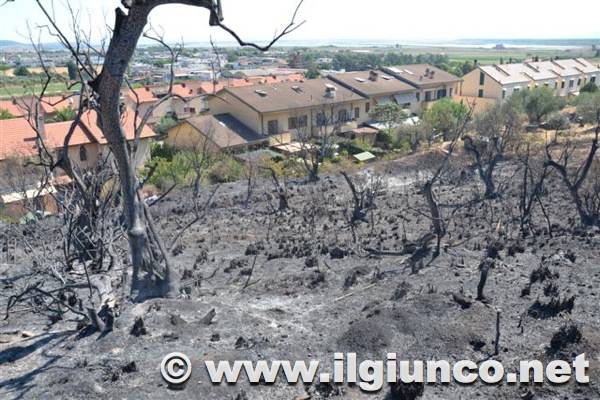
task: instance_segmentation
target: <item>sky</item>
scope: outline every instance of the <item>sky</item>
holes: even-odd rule
[[[600,38],[600,23],[596,22],[600,11],[600,2],[596,0],[571,0],[567,3],[550,0],[502,0],[498,1],[472,0],[360,0],[305,0],[298,16],[298,20],[306,20],[306,24],[287,38],[294,41],[373,39],[396,40],[400,43],[413,40],[441,41],[476,38],[533,38],[537,39],[568,38]],[[298,0],[222,0],[226,23],[245,38],[258,41],[268,41],[288,23]],[[207,42],[211,36],[218,44],[232,40],[227,34],[215,28],[208,27],[208,11],[196,7],[177,5],[166,5],[157,8],[151,15],[152,26],[164,31],[166,40],[173,43],[182,40],[187,43]],[[27,42],[27,24],[33,27],[47,23],[33,0],[17,0],[0,8],[0,39]],[[90,28],[97,39],[106,32],[106,23],[112,24],[115,7],[121,3],[117,0],[67,0],[73,7],[81,12],[80,26]],[[40,0],[49,5],[54,2],[59,24],[68,28],[68,19],[64,17],[66,0]],[[43,35],[42,42],[53,41],[49,36]],[[572,13],[572,17],[565,18],[565,13]]]

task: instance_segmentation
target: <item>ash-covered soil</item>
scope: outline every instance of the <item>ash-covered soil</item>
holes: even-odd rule
[[[265,399],[405,399],[387,386],[374,395],[361,392],[356,386],[312,385],[249,385],[244,377],[238,385],[211,385],[200,363],[204,360],[315,359],[330,367],[334,352],[357,352],[359,359],[385,359],[386,352],[397,352],[399,359],[500,360],[508,370],[517,371],[519,360],[566,358],[586,352],[590,361],[590,385],[426,385],[422,399],[600,399],[600,307],[600,231],[577,228],[577,216],[559,179],[552,177],[543,200],[553,231],[537,207],[534,217],[535,233],[521,239],[518,227],[518,162],[503,162],[497,178],[508,187],[497,200],[479,200],[480,184],[475,174],[462,167],[445,177],[437,192],[449,228],[438,257],[432,258],[435,242],[429,249],[416,251],[415,243],[430,230],[425,204],[414,183],[432,157],[426,156],[374,165],[370,170],[383,175],[388,187],[376,201],[376,209],[357,225],[354,240],[347,218],[352,209],[352,196],[342,176],[324,176],[317,184],[288,183],[290,210],[284,213],[272,212],[276,202],[270,180],[258,183],[248,208],[244,207],[247,186],[243,183],[221,185],[204,219],[184,234],[172,260],[184,279],[185,295],[177,299],[153,299],[140,304],[123,304],[113,332],[106,335],[77,330],[76,319],[53,321],[22,308],[0,323],[0,399]],[[60,252],[60,244],[52,236],[59,222],[51,219],[20,233],[18,263],[0,267],[0,306],[6,305],[6,295],[28,261],[27,243],[35,238],[45,240],[44,252]],[[179,191],[153,209],[158,229],[168,242],[192,217],[189,193]],[[159,375],[160,360],[173,350],[188,354],[195,366],[192,378],[183,391],[170,390]],[[486,301],[475,301],[480,274],[479,265],[489,256],[495,261],[484,290]],[[499,355],[494,356],[497,311],[500,315]],[[209,324],[205,317],[212,309],[217,313]],[[141,317],[144,329],[131,330]]]

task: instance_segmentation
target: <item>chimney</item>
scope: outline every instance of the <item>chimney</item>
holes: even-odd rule
[[[335,98],[336,94],[336,90],[337,90],[335,86],[328,84],[326,84],[325,93],[325,97],[331,98]]]
[[[44,114],[42,108],[41,103],[38,99],[36,102],[35,109],[35,124],[36,130],[41,140],[46,140],[45,127]]]
[[[435,72],[436,71],[432,70],[430,72],[430,78],[432,79],[434,78]]]
[[[369,80],[376,82],[378,79],[379,75],[376,71],[372,70],[371,70],[369,74]]]

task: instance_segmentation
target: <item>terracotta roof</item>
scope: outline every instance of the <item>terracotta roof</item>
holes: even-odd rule
[[[330,75],[329,78],[345,86],[353,89],[366,96],[376,96],[389,95],[397,93],[406,93],[415,92],[416,88],[382,71],[363,71],[359,72],[339,73]]]
[[[334,103],[341,103],[365,99],[361,96],[346,88],[327,79],[316,79],[300,82],[288,82],[247,87],[231,88],[225,88],[224,90],[230,93],[257,111],[263,113],[319,106]],[[332,98],[326,95],[327,91],[334,94]]]
[[[442,84],[460,82],[462,79],[436,67],[428,64],[415,64],[413,65],[404,65],[392,67],[387,67],[383,68],[384,71],[412,85],[420,88],[425,87],[429,87]]]
[[[10,100],[0,101],[0,109],[5,109],[16,118],[25,117],[35,110],[36,98],[32,96],[27,96],[25,97],[21,97]],[[40,104],[44,113],[48,115],[53,114],[62,109],[68,107],[75,109],[78,107],[78,96],[72,95],[63,96],[45,96]]]
[[[107,141],[102,131],[98,126],[97,121],[98,117],[96,111],[89,111],[82,115],[80,123],[84,126],[94,139],[94,140],[100,144],[106,144]],[[134,120],[135,116],[135,112],[129,108],[122,114],[122,125],[125,129],[126,140],[130,141],[135,138],[135,124]],[[147,138],[154,137],[157,135],[147,126],[145,126],[140,137],[141,138]]]
[[[0,120],[0,161],[13,156],[18,157],[36,156],[37,152],[36,142],[37,134],[25,117],[6,120]],[[87,111],[82,117],[71,138],[69,145],[74,146],[90,143],[106,144],[107,142],[103,134],[96,124],[97,118],[95,111]],[[52,150],[63,146],[64,140],[73,122],[68,122],[49,123],[45,124],[46,145]],[[125,129],[127,141],[133,140],[135,136],[134,129],[134,112],[128,109],[123,116],[123,125]],[[154,132],[145,126],[140,138],[149,138],[155,136]]]
[[[4,160],[11,157],[28,157],[36,154],[36,140],[37,136],[35,131],[26,119],[22,118],[15,118],[17,119],[0,120],[0,160]]]

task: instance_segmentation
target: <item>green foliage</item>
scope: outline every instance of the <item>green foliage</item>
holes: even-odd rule
[[[308,79],[316,79],[320,77],[320,73],[318,69],[314,67],[310,67],[305,74],[305,77]]]
[[[371,151],[372,147],[370,143],[366,140],[361,138],[357,138],[357,139],[352,140],[350,148],[348,149],[350,154],[357,154],[363,152]]]
[[[155,126],[154,131],[160,136],[165,136],[171,128],[177,125],[179,121],[173,117],[165,116],[166,117],[162,117],[158,124]]]
[[[593,93],[598,92],[599,89],[595,82],[591,82],[591,81],[582,87],[581,92],[582,93]]]
[[[13,74],[16,76],[22,77],[31,76],[31,73],[27,67],[23,66],[19,66],[14,69]]]
[[[570,122],[568,118],[563,114],[559,112],[555,112],[550,114],[547,119],[545,128],[553,130],[565,130],[569,128]]]
[[[381,123],[385,125],[388,132],[386,133],[391,134],[391,130],[401,124],[403,120],[407,119],[407,115],[401,107],[401,106],[396,103],[391,102],[384,104],[379,104],[373,108],[369,116],[376,121]]]
[[[228,155],[222,155],[221,159],[217,160],[209,169],[208,174],[208,178],[211,184],[233,182],[239,180],[242,176],[244,172],[244,166],[232,157]]]
[[[9,119],[15,118],[14,117],[8,110],[1,108],[0,109],[0,120],[4,120]]]
[[[600,92],[593,93],[583,93],[577,98],[576,105],[577,112],[578,116],[582,119],[584,123],[596,123],[598,114],[600,110]]]
[[[171,161],[176,154],[177,154],[177,150],[171,147],[160,144],[162,143],[153,142],[150,147],[151,155],[151,159],[160,158]]]
[[[333,58],[332,68],[339,70],[343,69],[347,71],[362,71],[370,69],[378,68],[382,66],[389,66],[407,64],[420,64],[422,63],[431,64],[439,67],[450,62],[446,54],[422,54],[416,55],[402,53],[397,51],[384,53],[376,53],[372,52],[366,53],[359,53],[347,50],[342,50],[329,55]]]
[[[76,111],[69,107],[65,107],[57,111],[55,115],[51,118],[50,118],[49,122],[61,122],[70,121],[74,120],[77,114]]]
[[[77,65],[72,61],[68,61],[66,67],[67,65],[68,76],[70,80],[77,80],[78,78],[78,70]]]
[[[528,90],[524,90],[511,96],[511,100],[526,113],[531,123],[541,124],[544,117],[563,108],[566,104],[564,100],[554,95],[553,90],[548,87],[541,87]]]
[[[381,130],[377,133],[376,140],[377,144],[383,148],[386,149],[390,149],[392,146],[393,142],[393,138],[391,132],[388,130],[385,131]]]
[[[456,102],[448,98],[444,98],[434,103],[432,107],[423,114],[423,121],[427,124],[435,131],[443,134],[446,140],[450,139],[451,134],[466,118],[469,112],[468,108],[461,102]]]

